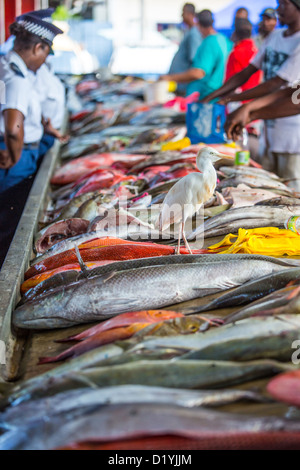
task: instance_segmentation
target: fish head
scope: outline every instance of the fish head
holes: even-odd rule
[[[178,318],[174,319],[174,325],[176,325],[181,334],[191,334],[195,333],[199,331],[203,323],[203,319],[201,319],[195,316],[184,316],[186,317]]]

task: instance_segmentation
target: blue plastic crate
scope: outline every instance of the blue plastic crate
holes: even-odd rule
[[[225,143],[227,141],[224,127],[226,119],[226,107],[218,104],[211,104],[193,103],[188,105],[186,121],[188,133],[188,137],[190,138],[192,144],[204,143],[209,144]]]

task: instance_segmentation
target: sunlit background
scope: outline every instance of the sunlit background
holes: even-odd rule
[[[182,8],[186,1],[180,0],[101,0],[97,1],[77,0],[52,1],[44,0],[0,0],[0,42],[4,43],[8,36],[8,26],[16,16],[30,10],[52,6],[57,8],[54,19],[65,32],[64,36],[57,37],[55,44],[56,57],[52,59],[54,68],[57,73],[88,73],[100,68],[109,68],[115,73],[153,77],[167,72],[171,62],[184,33],[184,27],[181,16]],[[261,11],[268,7],[276,7],[276,0],[254,0],[250,2],[241,0],[197,0],[193,2],[199,12],[204,9],[211,9],[215,15],[215,25],[218,30],[230,36],[232,32],[233,15],[239,7],[246,7],[250,13],[250,19],[255,26],[259,23]]]

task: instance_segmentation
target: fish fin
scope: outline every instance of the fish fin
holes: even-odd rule
[[[116,271],[114,271],[103,275],[97,276],[91,276],[90,274],[87,276],[89,279],[93,277],[97,277],[102,283],[105,283],[111,279],[119,272]]]
[[[192,289],[195,291],[199,291],[203,290],[208,291],[212,291],[212,293],[215,293],[216,292],[216,288],[214,287],[215,288],[211,288],[204,286],[206,287],[193,287]]]
[[[88,276],[89,270],[82,259],[80,252],[77,245],[75,245],[75,250],[76,254],[81,270],[82,274],[86,277]]]
[[[229,280],[225,280],[221,281],[221,280],[213,287],[211,287],[207,284],[206,286],[203,282],[203,285],[200,287],[193,287],[193,290],[197,291],[198,290],[204,290],[213,293],[218,293],[218,291],[220,291],[232,289],[238,287],[239,287],[240,284],[233,282],[232,282]]]
[[[110,273],[104,276],[103,275],[102,282],[105,283],[114,277],[117,273],[117,271],[114,271]]]

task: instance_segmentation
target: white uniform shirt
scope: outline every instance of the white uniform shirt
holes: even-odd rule
[[[42,114],[45,119],[50,119],[52,124],[55,129],[60,129],[63,122],[65,110],[65,88],[59,78],[54,75],[46,64],[43,64],[36,74],[30,73],[30,75],[33,80],[35,88],[38,92],[41,103],[42,110]]]
[[[2,112],[8,109],[15,109],[21,112],[24,117],[24,143],[29,144],[41,140],[43,133],[43,128],[41,119],[42,115],[41,105],[37,92],[34,88],[32,82],[29,77],[29,71],[26,65],[20,56],[12,50],[5,56],[0,58],[0,80],[5,84],[5,103],[1,104],[0,123],[0,135],[4,136],[5,132],[4,118]]]
[[[258,53],[251,62],[255,67],[264,71],[264,79],[268,80],[277,76],[288,82],[288,84],[292,84],[300,79],[300,32],[288,37],[284,37],[285,30],[280,29],[275,31],[266,39]],[[290,117],[266,121],[266,125],[268,146],[272,152],[296,154],[300,154],[300,115]]]

